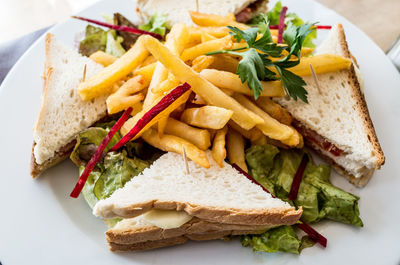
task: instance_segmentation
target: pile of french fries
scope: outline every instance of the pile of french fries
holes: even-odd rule
[[[82,99],[88,100],[109,94],[106,102],[109,114],[117,113],[133,106],[132,116],[121,129],[123,135],[129,132],[139,119],[175,87],[186,82],[190,84],[191,89],[170,106],[152,123],[137,135],[151,145],[162,150],[182,153],[184,147],[189,158],[203,167],[210,167],[205,151],[211,149],[212,157],[221,168],[226,157],[246,171],[245,154],[246,141],[256,144],[270,143],[282,147],[303,147],[303,137],[291,126],[292,118],[286,110],[272,101],[270,97],[284,97],[285,93],[280,81],[262,81],[263,90],[260,97],[255,100],[249,87],[235,74],[240,58],[231,55],[223,54],[209,56],[204,54],[214,51],[242,47],[246,44],[235,42],[226,26],[235,26],[243,30],[249,27],[235,21],[234,15],[222,16],[190,12],[193,22],[198,26],[188,26],[184,24],[175,24],[171,29],[164,43],[148,35],[140,36],[135,45],[118,59],[99,50],[89,57],[105,67],[101,72],[81,83],[78,88],[78,92]],[[301,76],[311,75],[309,64],[312,64],[317,74],[340,70],[350,67],[351,62],[347,59],[333,55],[319,55],[304,58],[299,65],[290,70]],[[303,49],[303,54],[309,55],[313,49]],[[276,30],[271,30],[276,42]]]

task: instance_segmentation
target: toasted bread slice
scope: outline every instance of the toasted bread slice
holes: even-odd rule
[[[47,34],[45,45],[46,59],[44,73],[44,85],[41,108],[38,119],[34,128],[32,153],[31,162],[31,174],[34,178],[45,170],[61,161],[69,155],[73,148],[76,135],[106,115],[106,106],[105,97],[99,98],[88,102],[82,101],[75,90],[82,79],[85,66],[86,64],[86,77],[90,77],[104,67],[81,55],[72,49],[57,41],[52,34]]]
[[[195,217],[191,220],[180,227],[171,229],[163,229],[149,223],[141,216],[133,218],[121,220],[114,228],[109,229],[106,233],[106,238],[112,251],[139,250],[144,250],[185,243],[188,240],[209,240],[223,238],[221,237],[232,235],[257,234],[265,231],[272,226],[258,226],[238,225],[213,223],[202,220]]]
[[[353,65],[347,70],[318,75],[318,81],[321,87],[321,91],[319,91],[312,77],[304,77],[307,85],[309,104],[299,101],[283,99],[274,99],[288,110],[293,117],[305,128],[312,131],[343,151],[342,155],[337,156],[322,148],[314,142],[306,139],[306,143],[314,149],[330,162],[338,172],[342,174],[353,184],[357,186],[365,186],[375,170],[380,168],[384,164],[385,158],[374,129],[357,73],[358,69],[355,61],[349,51],[342,25],[338,24],[332,28],[327,38],[317,49],[318,54],[324,53],[337,54],[353,60]]]
[[[190,174],[185,174],[182,156],[171,152],[163,155],[148,168],[129,182],[123,188],[116,191],[108,198],[98,202],[93,209],[93,213],[104,218],[112,218],[116,217],[131,218],[142,214],[151,209],[173,210],[184,211],[190,215],[209,222],[228,224],[251,225],[274,225],[293,224],[301,217],[302,209],[296,209],[289,204],[273,197],[259,186],[253,183],[231,166],[224,162],[224,167],[220,168],[213,160],[209,151],[206,152],[210,162],[210,169],[205,169],[191,161],[189,162]]]

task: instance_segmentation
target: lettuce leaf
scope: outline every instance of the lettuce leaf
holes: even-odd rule
[[[128,153],[124,147],[121,151],[107,153],[99,162],[89,176],[87,181],[84,186],[82,193],[89,206],[92,207],[100,200],[108,197],[116,190],[123,187],[125,183],[141,172],[146,168],[150,166],[151,161],[145,161],[134,156],[128,156]],[[99,145],[115,122],[96,124],[100,127],[92,127],[85,130],[78,135],[76,145],[70,157],[73,162],[79,167],[79,173],[81,174],[97,147]],[[106,148],[106,152],[121,139],[121,134],[117,131]]]
[[[125,51],[121,44],[123,42],[123,38],[117,35],[116,30],[110,30],[106,31],[99,27],[95,27],[91,25],[87,25],[85,33],[85,38],[80,42],[79,47],[79,52],[85,56],[89,56],[95,52],[100,50],[115,56],[119,57],[126,52]]]
[[[105,51],[106,47],[107,39],[107,32],[100,28],[91,25],[87,25],[85,33],[85,38],[80,42],[79,49],[79,53],[80,53],[85,56],[89,56],[93,53],[99,50],[104,51]]]
[[[122,46],[123,38],[119,36],[117,36],[115,31],[113,30],[111,30],[107,32],[107,41],[106,45],[105,52],[109,54],[117,57],[121,57],[126,51],[125,50]]]
[[[299,250],[301,246],[301,240],[299,240],[293,227],[285,225],[275,228],[273,228],[259,235],[247,235],[241,237],[241,242],[243,246],[248,246],[252,247],[256,251],[261,251],[274,253],[278,251],[299,254]]]
[[[315,165],[310,155],[301,150],[279,150],[271,145],[259,146],[255,145],[246,150],[246,161],[248,165],[250,174],[266,188],[272,192],[276,196],[283,200],[288,201],[288,196],[294,176],[301,161],[303,155],[309,155],[309,161],[305,170],[299,189],[297,200],[292,202],[296,207],[303,206],[303,211],[302,220],[308,223],[311,223],[326,219],[354,225],[362,227],[363,224],[359,216],[358,202],[359,198],[356,196],[332,185],[330,181],[330,167],[323,165]],[[273,163],[270,162],[273,158]]]
[[[159,34],[164,37],[166,33],[167,27],[167,18],[165,15],[157,13],[156,13],[150,17],[148,23],[140,25],[139,28],[139,29],[155,33]]]
[[[294,206],[303,208],[302,220],[308,223],[318,222],[323,219],[327,219],[357,226],[362,227],[363,223],[359,216],[358,202],[359,198],[356,196],[332,185],[330,181],[330,167],[323,165],[315,165],[310,155],[303,150],[281,150],[269,144],[262,146],[254,145],[246,150],[245,157],[250,173],[257,181],[277,197],[292,204]],[[300,241],[295,235],[293,228],[289,227],[272,229],[261,235],[254,235],[242,237],[242,244],[248,246],[252,246],[254,250],[270,252],[283,251],[283,252],[298,253],[304,248],[313,245],[312,239],[303,237]],[[288,197],[294,176],[301,161],[303,155],[309,155],[309,161],[306,167],[299,189],[296,201],[288,201]]]
[[[125,50],[129,50],[135,43],[139,36],[139,35],[126,32],[122,31],[118,31],[118,35],[122,37],[123,38],[123,42],[121,44]],[[114,13],[113,20],[114,20],[114,24],[122,26],[132,27],[133,28],[137,28],[138,26],[134,24],[120,13]]]

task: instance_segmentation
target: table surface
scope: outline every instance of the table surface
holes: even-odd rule
[[[73,14],[97,1],[95,0],[0,0],[0,30],[1,34],[0,38],[0,42],[6,41],[58,22],[66,19]],[[400,0],[316,0],[336,11],[351,21],[365,32],[386,52],[400,34]]]

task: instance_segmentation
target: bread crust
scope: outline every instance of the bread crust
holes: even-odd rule
[[[201,233],[190,234],[174,237],[156,240],[151,240],[143,242],[134,243],[126,244],[121,244],[110,241],[108,243],[111,251],[141,251],[154,249],[158,248],[171,246],[185,243],[189,240],[199,241],[220,239],[227,236],[234,235],[258,234],[264,232],[264,231],[241,230],[237,231],[233,230],[228,230],[226,231],[212,231]]]
[[[385,157],[383,151],[381,147],[375,131],[374,126],[370,117],[365,97],[361,90],[359,82],[355,72],[354,65],[352,65],[348,71],[347,69],[350,85],[352,89],[353,98],[356,103],[356,107],[358,111],[361,115],[364,126],[366,129],[367,136],[373,147],[374,156],[376,157],[376,169],[379,169],[385,162]],[[337,25],[339,32],[339,41],[343,53],[346,58],[352,59],[353,57],[349,51],[344,30],[342,24]],[[357,61],[353,62],[357,65]],[[350,175],[346,171],[346,175]],[[368,182],[367,180],[364,185]]]
[[[119,244],[133,244],[148,241],[153,241],[165,239],[182,236],[186,236],[189,238],[196,238],[196,235],[214,232],[227,231],[234,233],[248,234],[249,233],[261,233],[274,226],[272,225],[254,226],[248,225],[222,224],[209,222],[195,217],[188,222],[177,228],[169,229],[164,229],[151,225],[147,226],[133,225],[129,225],[110,229],[106,231],[106,237],[107,241]]]
[[[74,147],[76,143],[76,140],[73,140],[67,144],[59,149],[60,150],[56,151],[54,156],[46,161],[42,164],[37,164],[36,161],[33,151],[36,144],[36,142],[33,142],[32,147],[31,159],[30,164],[30,175],[34,178],[38,176],[46,170],[51,167],[66,159],[73,150]]]
[[[296,209],[293,207],[289,208],[257,209],[248,210],[219,207],[210,207],[173,201],[165,201],[153,200],[138,204],[134,204],[123,207],[114,208],[112,205],[106,209],[102,209],[102,217],[107,218],[121,217],[124,218],[130,218],[138,216],[146,212],[151,209],[171,210],[184,211],[190,215],[209,222],[233,224],[250,225],[291,225],[297,222],[300,218],[302,214],[302,208]]]

